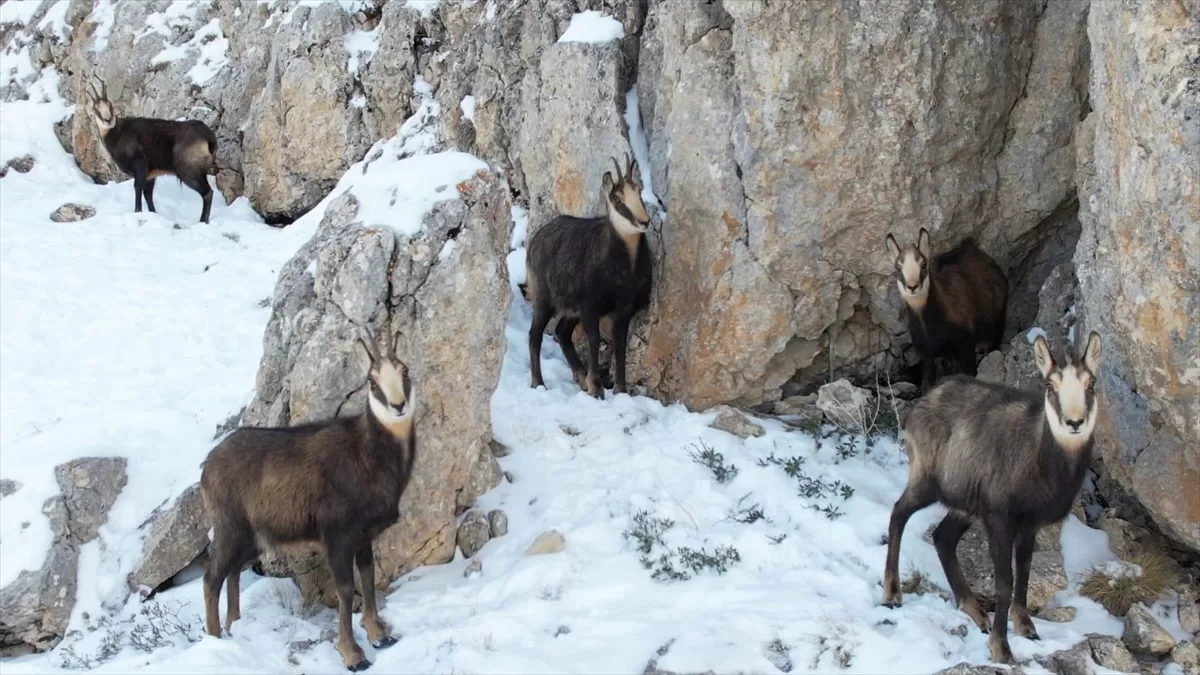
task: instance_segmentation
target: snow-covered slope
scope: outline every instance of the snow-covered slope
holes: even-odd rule
[[[545,391],[528,388],[527,305],[516,296],[507,330],[509,347],[491,409],[496,438],[513,451],[500,464],[513,477],[484,496],[476,508],[506,510],[510,530],[472,558],[413,572],[387,594],[381,614],[403,638],[386,652],[367,648],[373,672],[640,673],[654,657],[660,669],[682,672],[930,672],[961,661],[987,661],[986,637],[937,594],[910,595],[898,611],[878,606],[888,514],[906,479],[904,454],[892,440],[813,435],[764,419],[765,436],[744,440],[708,427],[712,416],[625,394],[598,402],[579,391],[554,341],[544,343]],[[158,181],[159,214],[132,214],[132,184],[96,186],[78,171],[52,135],[51,123],[63,114],[61,103],[4,103],[0,162],[29,153],[38,161],[32,172],[0,179],[0,476],[23,482],[22,490],[4,499],[0,522],[0,584],[41,563],[50,539],[41,502],[56,492],[52,470],[61,461],[87,454],[129,457],[129,481],[98,540],[84,547],[72,634],[54,652],[4,661],[4,673],[44,672],[89,666],[100,672],[207,673],[344,672],[332,642],[334,611],[302,615],[299,593],[289,581],[243,574],[242,617],[226,640],[202,636],[200,580],[165,591],[147,604],[128,597],[122,580],[141,548],[134,531],[150,510],[195,481],[217,426],[250,397],[276,270],[313,232],[315,216],[280,231],[263,225],[243,200],[226,207],[217,199],[211,225],[195,224],[200,198],[168,179]],[[1122,625],[1093,603],[1066,591],[1058,599],[1079,608],[1077,619],[1064,625],[1037,620],[1041,643],[1010,637],[1018,660],[1070,646],[1088,632],[1119,633]],[[922,570],[935,585],[946,586],[936,555],[920,536],[942,513],[933,507],[915,516],[906,531],[901,570]],[[1062,541],[1070,573],[1109,556],[1104,536],[1069,518]],[[52,223],[47,215],[65,201],[91,204],[99,215],[79,223]],[[553,529],[566,538],[563,552],[529,557],[524,553],[538,535]],[[511,263],[522,260],[518,230]]]

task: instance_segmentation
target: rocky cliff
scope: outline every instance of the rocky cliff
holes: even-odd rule
[[[437,148],[469,152],[490,166],[461,188],[461,198],[435,209],[421,240],[395,242],[360,221],[349,198],[328,206],[318,235],[281,275],[250,423],[289,423],[356,409],[362,403],[348,326],[362,322],[405,331],[419,378],[433,372],[463,387],[445,410],[483,410],[498,371],[507,294],[502,261],[510,200],[529,209],[531,231],[557,212],[598,214],[600,177],[612,155],[637,152],[659,210],[651,239],[657,263],[654,301],[631,337],[630,375],[645,393],[702,408],[723,402],[752,405],[807,391],[832,378],[870,379],[882,368],[895,373],[914,362],[883,243],[886,232],[909,236],[926,226],[940,248],[974,235],[1011,276],[1011,333],[1030,328],[1050,272],[1059,300],[1073,297],[1083,327],[1059,335],[1098,329],[1106,339],[1102,452],[1106,469],[1178,543],[1200,550],[1200,243],[1200,11],[1194,3],[1165,0],[973,0],[966,2],[772,3],[677,0],[405,0],[132,2],[45,0],[26,22],[0,27],[5,57],[0,96],[18,99],[42,67],[63,72],[63,96],[77,101],[84,76],[104,77],[121,113],[205,120],[220,138],[218,184],[227,200],[244,194],[270,223],[287,224],[325,199],[346,171],[420,109],[417,82],[433,98]],[[401,573],[408,561],[444,559],[452,549],[452,515],[495,478],[486,451],[487,419],[434,419],[448,456],[416,482],[419,491],[444,481],[462,490],[458,498],[438,492],[418,537],[385,543],[397,551],[384,577]],[[78,113],[60,134],[84,170],[102,180],[117,178],[86,117]],[[454,238],[461,264],[442,267],[428,258]],[[605,30],[571,31],[573,16],[598,11]],[[439,340],[470,334],[469,364]],[[423,293],[437,293],[447,324],[430,320]]]

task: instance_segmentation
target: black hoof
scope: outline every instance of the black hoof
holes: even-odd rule
[[[1035,641],[1039,641],[1041,640],[1040,636],[1036,633],[1033,634],[1027,637],[1027,639]]]
[[[882,606],[889,609],[897,609],[901,607],[901,602],[883,602]]]
[[[398,638],[391,636],[387,636],[383,638],[383,639],[376,643],[373,643],[373,647],[377,649],[385,649],[389,647],[393,646],[398,643]]]
[[[347,666],[347,669],[352,672],[359,672],[363,671],[367,669],[371,666],[370,662],[364,659],[353,665]]]

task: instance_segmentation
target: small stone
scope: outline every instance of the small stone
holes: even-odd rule
[[[507,534],[508,528],[508,518],[504,511],[496,508],[488,513],[488,520],[491,538],[496,538]]]
[[[463,578],[470,578],[475,575],[481,574],[482,570],[482,561],[478,559],[472,559],[465,568],[463,574]]]
[[[72,203],[66,203],[57,208],[50,216],[51,221],[62,223],[65,222],[76,222],[96,216],[96,210],[91,206]]]
[[[935,675],[1023,675],[1024,671],[1019,667],[1015,666],[1010,669],[997,666],[973,664],[968,662],[963,662],[950,667],[936,672]]]
[[[0,479],[0,498],[6,497],[14,493],[20,489],[22,484],[20,482],[9,479]]]
[[[565,546],[565,539],[563,535],[556,530],[550,530],[539,535],[525,552],[525,555],[537,555],[558,553],[564,550]]]
[[[28,154],[23,156],[11,159],[5,164],[6,168],[10,168],[21,174],[30,172],[37,162],[34,157]]]
[[[1036,661],[1057,675],[1095,675],[1095,669],[1090,656],[1086,641],[1070,649],[1059,651],[1049,654],[1035,656]]]
[[[480,551],[488,541],[490,529],[487,517],[477,511],[470,511],[464,517],[457,530],[457,544],[465,557],[470,558]]]
[[[919,385],[902,381],[892,383],[890,387],[885,385],[881,385],[878,390],[880,395],[887,396],[889,395],[900,399],[909,400],[919,397],[920,391]]]
[[[1058,607],[1051,609],[1045,609],[1038,614],[1038,618],[1049,622],[1064,623],[1074,620],[1077,614],[1077,609],[1074,607],[1067,606],[1063,607]]]
[[[758,438],[766,434],[762,426],[750,420],[738,410],[726,405],[720,405],[713,408],[708,412],[718,412],[717,417],[709,426],[726,432],[744,439],[753,436]]]
[[[816,406],[817,396],[816,394],[789,396],[773,404],[772,411],[778,415],[804,415],[819,411]]]
[[[1176,646],[1176,641],[1159,623],[1145,606],[1139,603],[1132,606],[1125,618],[1125,629],[1121,639],[1134,654],[1149,654],[1160,656],[1167,654]]]
[[[504,445],[493,439],[494,440],[489,441],[489,446],[495,458],[502,458],[511,454],[511,449]]]
[[[1170,657],[1172,661],[1180,666],[1186,675],[1200,675],[1200,648],[1194,643],[1190,641],[1181,641],[1174,647],[1170,653]]]
[[[1093,660],[1099,665],[1108,669],[1126,673],[1136,672],[1138,668],[1138,662],[1120,639],[1110,636],[1090,633],[1087,637]]]
[[[864,423],[875,417],[872,410],[874,397],[868,390],[855,386],[844,378],[824,385],[819,388],[817,405],[828,420],[847,432],[862,432]]]
[[[1197,602],[1197,598],[1195,592],[1186,592],[1179,595],[1178,620],[1183,630],[1194,636],[1200,633],[1200,603]]]

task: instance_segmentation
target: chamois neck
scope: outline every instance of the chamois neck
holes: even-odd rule
[[[406,441],[411,437],[413,426],[413,414],[411,413],[401,416],[393,414],[390,409],[376,401],[373,396],[368,396],[368,411],[364,414],[373,431],[390,437],[397,441]],[[415,401],[410,401],[408,405],[410,410]]]
[[[607,217],[613,231],[617,235],[628,252],[631,266],[635,265],[638,250],[643,234],[630,220],[619,212],[610,202],[607,207]]]

